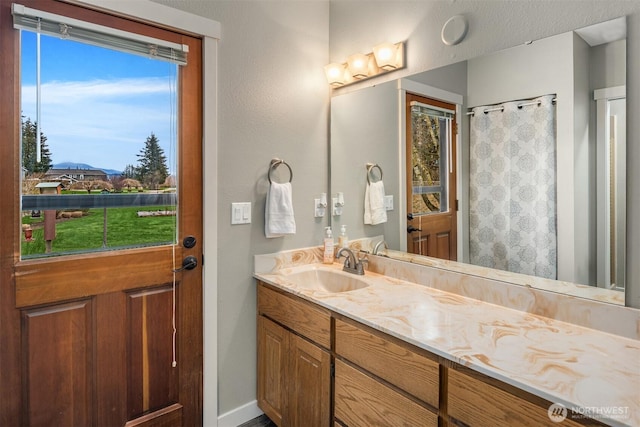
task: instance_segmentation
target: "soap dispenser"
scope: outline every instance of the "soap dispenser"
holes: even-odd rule
[[[325,227],[325,233],[323,243],[323,263],[328,264],[332,264],[334,256],[334,242],[332,234],[331,227]]]
[[[342,225],[341,228],[341,232],[339,238],[339,242],[338,244],[339,248],[346,248],[349,246],[349,242],[346,230],[346,225]]]

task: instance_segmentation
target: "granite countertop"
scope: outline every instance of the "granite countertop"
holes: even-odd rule
[[[286,276],[299,268],[309,268],[311,263],[297,262],[283,263],[269,270],[257,269],[253,277],[443,357],[555,403],[559,403],[611,425],[640,426],[640,341],[489,303],[457,294],[367,271],[363,277],[371,286],[352,291],[336,293],[296,287]],[[341,270],[342,265],[336,262],[330,265],[314,264],[319,267]]]

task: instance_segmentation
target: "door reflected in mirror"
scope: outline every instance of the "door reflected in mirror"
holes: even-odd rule
[[[455,137],[456,109],[455,105],[412,94],[406,94],[406,126],[407,132],[406,143],[407,161],[406,166],[407,232],[407,251],[411,253],[455,261],[457,259],[456,216],[455,202],[456,198]]]

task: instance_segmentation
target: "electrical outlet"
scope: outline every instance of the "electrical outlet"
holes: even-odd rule
[[[313,215],[317,218],[326,216],[325,215],[326,205],[326,198],[324,202],[324,207],[322,203],[323,203],[321,198],[317,198],[319,199],[314,199],[314,207],[315,215]]]

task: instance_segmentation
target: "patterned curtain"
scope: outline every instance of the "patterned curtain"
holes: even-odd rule
[[[497,106],[474,107],[470,125],[470,263],[513,272],[555,279],[557,275],[556,212],[556,136],[554,95],[546,95],[532,100],[508,102]]]

